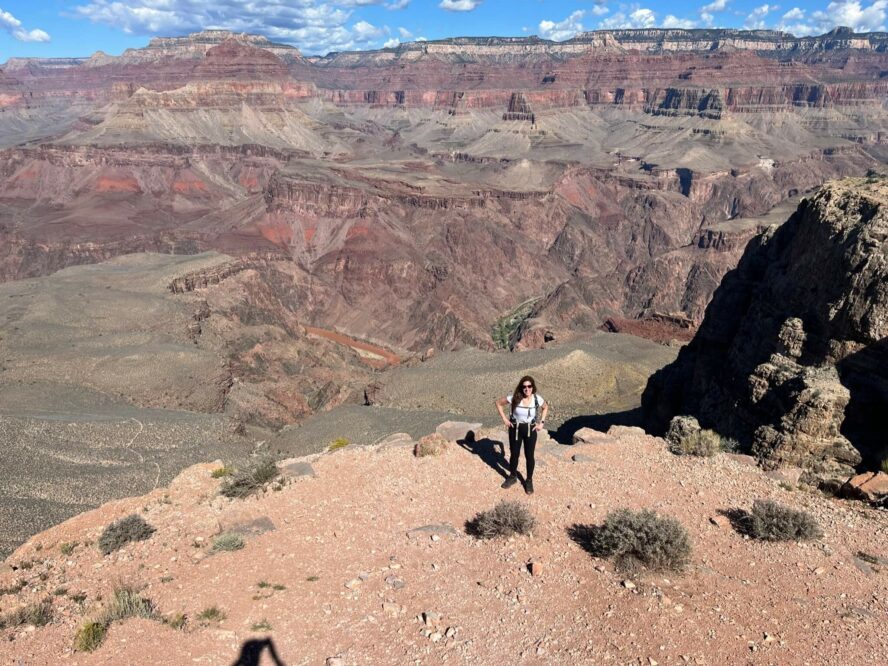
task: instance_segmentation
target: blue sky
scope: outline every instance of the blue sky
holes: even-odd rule
[[[98,50],[117,55],[126,48],[144,46],[150,37],[180,35],[211,27],[264,34],[273,40],[293,44],[306,54],[322,54],[331,50],[372,49],[401,42],[457,36],[491,35],[508,36],[534,35],[557,40],[568,39],[580,31],[625,27],[688,27],[777,28],[797,35],[820,34],[837,25],[848,25],[859,31],[885,30],[888,23],[888,0],[791,0],[777,4],[740,0],[717,0],[679,3],[663,0],[624,2],[613,0],[327,0],[0,0],[0,63],[13,56],[63,57],[88,55]]]

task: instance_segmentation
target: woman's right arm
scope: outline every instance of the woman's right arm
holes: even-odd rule
[[[510,422],[505,414],[503,408],[511,402],[506,398],[500,398],[495,401],[495,403],[498,411],[503,423],[507,428],[510,427]]]

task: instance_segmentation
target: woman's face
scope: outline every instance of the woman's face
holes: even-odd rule
[[[525,381],[521,383],[522,395],[526,397],[534,393],[534,386],[532,382],[528,381]]]

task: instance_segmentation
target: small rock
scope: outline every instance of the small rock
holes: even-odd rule
[[[397,616],[402,614],[405,612],[405,608],[398,604],[390,602],[383,602],[382,607],[383,611],[388,615]]]
[[[586,444],[602,444],[611,443],[615,440],[606,433],[592,429],[593,428],[584,427],[576,431],[573,436],[573,445]]]
[[[446,630],[445,635],[447,638],[451,638],[455,636],[456,634],[456,629],[452,627],[448,627]]]
[[[411,529],[407,533],[407,537],[413,539],[425,537],[427,535],[450,536],[456,536],[459,534],[455,528],[448,524],[431,524]]]
[[[280,471],[283,476],[291,478],[295,478],[305,476],[315,478],[317,475],[312,465],[306,462],[292,462],[281,466],[280,467]]]
[[[627,579],[622,581],[622,584],[624,588],[631,590],[636,589],[636,584],[632,581]]]
[[[435,542],[440,541],[440,536],[439,536],[436,534],[432,534],[430,538],[431,540],[431,541]]]
[[[594,458],[590,456],[583,454],[574,454],[571,458],[572,461],[576,463],[589,463],[594,462]]]
[[[385,578],[385,583],[394,589],[400,589],[404,588],[406,584],[405,581],[400,578],[393,576],[389,576]]]
[[[337,656],[335,657],[328,657],[326,660],[326,666],[345,666],[345,660],[342,658]]]
[[[441,618],[441,614],[437,612],[425,611],[422,616],[423,621],[427,626],[431,626],[439,622]]]
[[[345,583],[345,587],[351,590],[353,590],[357,588],[361,585],[361,581],[359,579],[355,578]]]
[[[443,635],[439,632],[437,631],[430,634],[429,638],[432,642],[436,643],[440,641],[443,637]]]
[[[436,433],[440,435],[446,440],[452,442],[457,442],[461,440],[468,441],[474,441],[475,434],[482,426],[482,422],[474,423],[455,421],[448,421],[439,425],[436,429]]]
[[[528,568],[532,576],[536,577],[541,575],[543,570],[543,566],[541,562],[537,561],[531,561],[528,566]]]

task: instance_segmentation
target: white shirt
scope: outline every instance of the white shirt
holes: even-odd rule
[[[512,410],[512,415],[518,423],[533,423],[536,413],[535,402],[538,402],[541,409],[545,403],[544,398],[538,393],[530,397],[531,402],[529,406],[521,406],[520,404]],[[510,395],[505,397],[511,406],[512,396]]]

